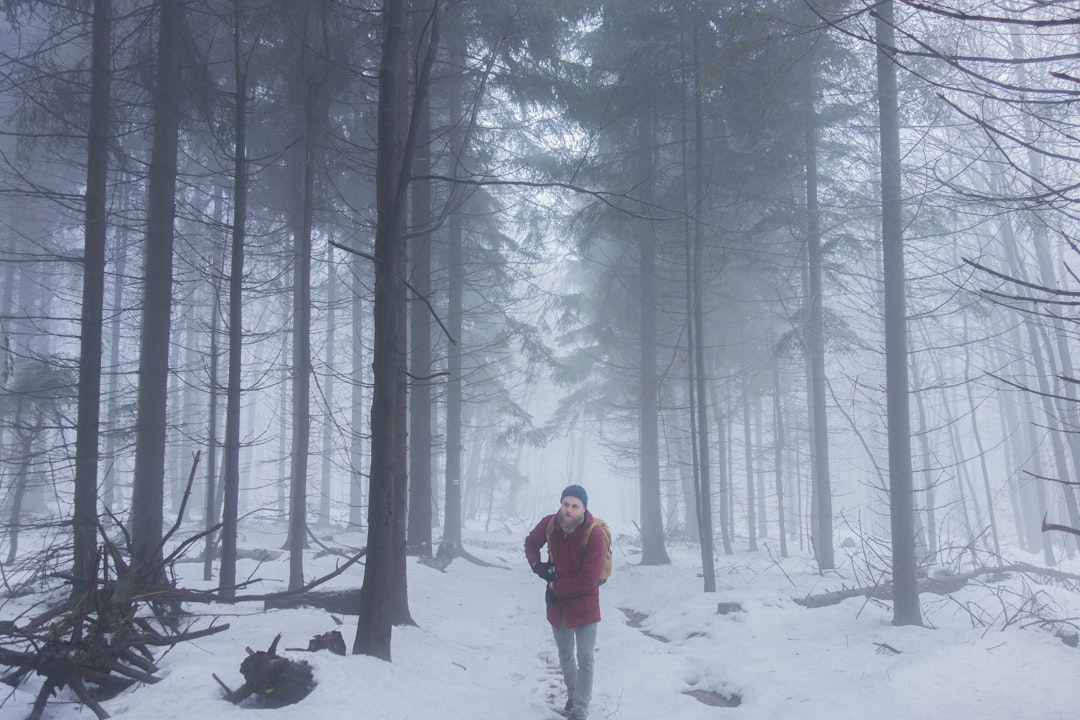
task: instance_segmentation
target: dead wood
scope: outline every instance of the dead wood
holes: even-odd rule
[[[287,651],[310,652],[316,652],[322,650],[327,650],[339,656],[344,656],[348,653],[343,636],[339,630],[332,630],[314,636],[309,642],[307,648],[286,648]]]
[[[1044,513],[1044,517],[1041,526],[1041,532],[1046,532],[1050,530],[1059,531],[1075,535],[1080,535],[1080,529],[1070,527],[1058,524],[1047,523],[1047,517]]]
[[[277,602],[281,600],[310,594],[311,590],[328,581],[340,575],[367,554],[365,547],[333,571],[321,577],[314,579],[296,590],[262,594],[240,595],[230,598],[223,598],[218,591],[178,591],[178,597],[186,601],[207,603],[218,602],[229,603],[250,601]],[[273,607],[298,607],[306,604],[302,602],[297,605],[282,605]],[[357,613],[355,609],[343,612]]]
[[[456,557],[461,557],[470,562],[481,567],[497,568],[509,570],[506,566],[494,564],[477,557],[468,552],[460,542],[453,541],[444,539],[440,544],[434,557],[420,556],[417,561],[427,566],[444,572]]]
[[[145,617],[140,617],[140,605],[150,605],[157,596],[135,594],[122,573],[128,569],[111,543],[100,546],[95,562],[93,578],[83,595],[66,603],[62,612],[52,611],[21,626],[13,622],[0,625],[0,663],[11,669],[2,677],[5,683],[17,685],[33,672],[44,679],[29,716],[30,720],[41,718],[49,700],[59,690],[66,687],[101,720],[110,716],[100,702],[111,698],[136,683],[154,683],[159,680],[151,647],[172,646],[184,641],[227,630],[227,624],[183,632],[162,630]]]
[[[168,555],[164,555],[164,544],[174,536],[180,524],[174,524],[162,540],[160,559],[147,566],[131,562],[131,540],[120,522],[116,525],[127,544],[127,552],[122,552],[100,523],[98,529],[101,540],[86,589],[81,594],[73,593],[58,605],[20,624],[18,620],[0,623],[0,664],[10,668],[1,679],[15,687],[32,673],[42,677],[42,684],[29,715],[30,720],[41,718],[49,701],[59,689],[67,688],[101,720],[110,716],[101,703],[137,683],[154,683],[159,681],[153,648],[168,647],[229,629],[226,624],[191,630],[192,619],[181,607],[181,594],[174,589],[173,565],[195,540],[188,538]],[[196,452],[185,495],[189,494],[199,457]]]
[[[1033,575],[1037,575],[1080,584],[1080,575],[1039,567],[1025,563],[1013,563],[1007,565],[979,568],[971,571],[949,575],[920,578],[917,582],[919,592],[927,592],[940,595],[956,592],[972,580],[984,576],[1000,576],[1015,572]],[[888,583],[869,587],[843,588],[839,590],[792,599],[798,604],[808,608],[816,608],[838,604],[844,600],[856,597],[870,597],[883,600],[892,600],[892,584]]]
[[[279,632],[266,651],[254,651],[247,649],[248,656],[241,663],[240,670],[245,682],[234,692],[219,678],[213,676],[226,692],[226,699],[235,704],[239,704],[254,695],[257,706],[269,708],[279,708],[298,702],[308,695],[316,685],[311,667],[306,661],[296,661],[277,655],[276,649],[281,637]]]
[[[266,597],[263,605],[265,609],[294,609],[304,607],[313,607],[322,609],[332,613],[350,615],[355,615],[359,612],[360,602],[360,589],[346,589],[303,593],[299,594],[284,594]]]

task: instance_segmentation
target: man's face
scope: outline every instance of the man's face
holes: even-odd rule
[[[560,513],[563,519],[564,526],[574,527],[581,522],[585,509],[580,499],[569,495],[562,498],[561,502]]]

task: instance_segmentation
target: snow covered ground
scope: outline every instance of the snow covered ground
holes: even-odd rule
[[[592,719],[597,720],[827,719],[1074,720],[1080,716],[1080,649],[1069,648],[1020,609],[1026,596],[1046,606],[1038,614],[1080,621],[1080,596],[1017,577],[1003,585],[973,584],[951,597],[921,596],[927,627],[892,627],[889,607],[857,597],[829,607],[807,610],[792,599],[857,584],[849,567],[820,577],[807,556],[779,560],[775,549],[718,557],[717,593],[703,593],[697,546],[671,546],[671,566],[637,567],[633,549],[624,538],[615,544],[615,574],[604,587]],[[319,686],[301,703],[278,710],[234,706],[226,702],[212,672],[234,688],[242,684],[239,669],[245,646],[264,650],[278,632],[283,633],[280,648],[305,647],[312,636],[338,627],[329,613],[318,609],[262,611],[262,603],[242,603],[234,607],[190,607],[197,613],[217,613],[230,631],[179,645],[160,659],[162,682],[137,687],[104,704],[118,720],[255,719],[511,720],[552,717],[552,707],[564,704],[551,635],[544,619],[543,584],[526,567],[520,547],[528,527],[520,526],[494,533],[465,532],[468,551],[499,567],[484,568],[458,558],[445,572],[409,560],[410,605],[417,627],[394,628],[392,663],[362,657],[288,651],[287,656],[311,662]],[[22,720],[29,713],[37,687],[33,678],[17,691],[1,686],[0,720]],[[280,590],[288,568],[284,554],[279,560],[242,568],[265,580],[249,592]],[[93,713],[62,695],[47,706],[46,720],[93,719]],[[243,548],[279,548],[284,538],[268,527],[244,533]],[[328,557],[307,560],[308,578],[329,571],[337,560]],[[331,584],[337,587],[359,587],[363,570],[357,565]],[[202,587],[200,564],[181,564],[188,587]],[[739,699],[737,707],[707,705],[688,693]],[[0,620],[12,618],[29,599],[0,606]],[[340,629],[351,648],[356,616],[346,616]],[[363,537],[339,532],[335,539],[344,545],[362,546]],[[740,611],[718,614],[719,603],[738,603]]]

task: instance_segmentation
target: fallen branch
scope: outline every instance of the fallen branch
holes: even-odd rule
[[[1080,535],[1080,529],[1078,529],[1067,526],[1057,524],[1047,523],[1047,517],[1044,513],[1044,517],[1041,526],[1041,531],[1045,533],[1049,530],[1054,530],[1064,532],[1075,535]]]
[[[930,578],[920,578],[917,582],[918,591],[943,595],[957,591],[969,581],[982,576],[997,575],[1014,572],[1038,575],[1073,582],[1080,583],[1080,575],[1039,567],[1025,563],[1013,563],[1013,564],[979,568],[968,572]],[[830,606],[855,597],[869,597],[885,600],[892,600],[893,588],[891,582],[868,587],[843,588],[835,591],[793,599],[799,605],[810,608]]]
[[[340,575],[347,569],[366,555],[368,549],[364,548],[333,571],[321,577],[315,579],[295,590],[253,595],[238,595],[232,598],[225,599],[220,595],[220,591],[177,591],[177,595],[184,601],[208,603],[218,602],[227,603],[251,601],[274,601],[278,599],[299,596]]]

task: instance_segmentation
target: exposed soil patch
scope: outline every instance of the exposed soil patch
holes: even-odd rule
[[[628,618],[627,623],[628,626],[634,628],[640,628],[642,622],[648,617],[646,614],[626,608],[619,608],[624,614]]]
[[[648,615],[628,608],[618,608],[628,617],[627,625],[633,628],[641,629],[641,625],[644,620],[648,618]],[[643,634],[652,639],[665,643],[669,643],[670,639],[660,635],[655,634],[645,630],[641,630]]]
[[[718,692],[706,690],[690,690],[682,693],[693,697],[702,703],[710,706],[721,707],[736,707],[740,706],[742,700],[739,694],[726,695]]]

